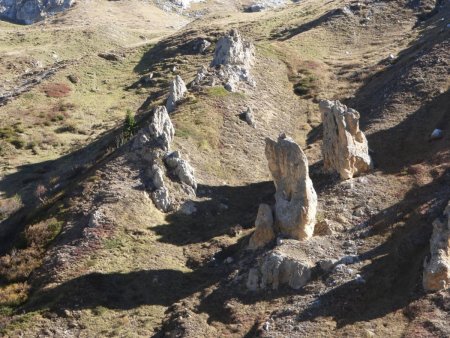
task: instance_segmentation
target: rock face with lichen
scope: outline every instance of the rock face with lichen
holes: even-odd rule
[[[75,0],[0,0],[0,19],[8,20],[19,23],[26,24],[31,24],[41,20],[48,16],[65,10],[71,7]]]
[[[433,233],[430,242],[430,251],[431,257],[424,262],[423,282],[423,286],[426,291],[436,291],[448,288],[450,285],[450,202],[449,202],[444,212],[444,217],[437,219],[433,222]]]
[[[356,110],[349,108],[337,101],[332,101],[324,100],[319,103],[323,125],[323,140],[322,151],[325,171],[337,171],[340,175],[342,179],[350,179],[371,169],[372,163],[369,153],[368,144],[367,140],[363,132],[359,129],[359,121],[360,115]]]
[[[267,137],[265,151],[270,171],[273,177],[276,189],[275,198],[276,202],[275,207],[275,225],[283,235],[300,240],[308,239],[313,235],[317,208],[317,196],[310,178],[307,158],[296,142],[282,134],[276,142]]]

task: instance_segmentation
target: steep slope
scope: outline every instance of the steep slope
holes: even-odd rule
[[[281,9],[259,13],[213,12],[151,46],[128,50],[126,61],[112,65],[91,55],[82,61],[95,72],[104,65],[106,84],[91,94],[80,92],[80,101],[90,97],[98,112],[108,110],[105,93],[130,87],[124,106],[137,111],[138,128],[151,116],[153,107],[165,102],[169,81],[178,73],[187,83],[194,79],[197,69],[212,62],[213,47],[200,55],[191,48],[196,38],[203,37],[214,43],[227,29],[236,28],[256,45],[256,62],[251,71],[257,86],[242,93],[229,93],[219,85],[191,91],[171,116],[176,130],[174,146],[193,164],[199,185],[197,197],[191,199],[197,210],[191,215],[180,212],[163,214],[154,207],[145,190],[145,165],[136,160],[130,142],[122,142],[121,114],[106,117],[105,132],[92,143],[90,138],[82,139],[79,150],[60,158],[56,151],[52,160],[5,173],[0,186],[11,204],[17,191],[26,207],[16,213],[5,214],[2,224],[1,290],[2,334],[8,336],[148,336],[154,334],[192,337],[241,336],[447,336],[447,295],[426,296],[421,289],[422,262],[427,253],[432,220],[439,215],[450,197],[448,169],[449,159],[449,136],[430,143],[428,137],[434,128],[449,130],[448,60],[449,5],[439,6],[417,27],[416,14],[423,14],[423,8],[412,8],[404,2],[348,3],[307,0]],[[325,245],[317,249],[333,258],[353,257],[346,271],[318,276],[300,292],[286,289],[249,292],[244,285],[248,272],[262,252],[251,253],[245,250],[259,203],[272,201],[274,190],[264,156],[264,137],[275,137],[286,131],[304,148],[311,165],[311,176],[319,198],[319,220],[329,219],[334,232],[324,238]],[[322,174],[320,146],[321,130],[317,99],[339,99],[360,111],[376,165],[372,174],[340,183],[335,176]],[[248,106],[253,109],[257,128],[253,128],[239,117]],[[105,219],[98,226],[90,227],[93,213],[99,210]],[[12,170],[24,161],[23,152],[9,159]],[[152,86],[142,88],[139,76],[153,75]],[[77,68],[57,72],[55,79],[63,79]],[[4,108],[9,109],[26,98],[22,95]],[[74,17],[68,27],[84,21]],[[47,189],[42,193],[37,189],[40,183]],[[119,0],[112,8],[126,6]],[[94,113],[92,124],[102,117]],[[128,35],[120,44],[133,41]],[[158,37],[171,31],[163,29]],[[50,100],[42,97],[42,106]]]

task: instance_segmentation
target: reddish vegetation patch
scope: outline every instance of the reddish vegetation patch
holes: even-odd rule
[[[63,83],[50,83],[43,86],[43,90],[49,98],[50,97],[54,97],[56,98],[68,96],[70,94],[71,88],[67,85]]]

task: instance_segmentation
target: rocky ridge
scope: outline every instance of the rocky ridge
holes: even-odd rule
[[[73,6],[74,0],[18,0],[20,1],[12,0],[0,0],[0,19],[6,19],[15,22],[26,24],[31,24],[41,20],[49,16],[67,9]]]

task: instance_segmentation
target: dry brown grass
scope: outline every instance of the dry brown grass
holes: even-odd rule
[[[23,303],[27,300],[28,296],[29,286],[27,283],[14,283],[0,288],[0,306],[15,306],[19,305]]]
[[[71,93],[71,89],[68,85],[61,83],[50,83],[45,85],[44,85],[42,90],[43,90],[48,97],[58,98],[67,96]]]
[[[43,249],[33,246],[28,248],[20,250],[14,250],[10,253],[0,258],[0,277],[10,282],[19,281],[25,281],[30,275],[34,269],[40,266],[42,259],[43,253]]]

